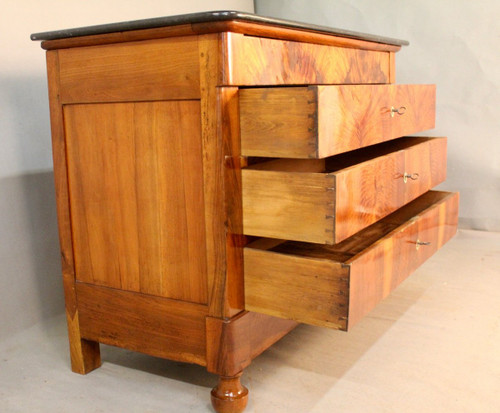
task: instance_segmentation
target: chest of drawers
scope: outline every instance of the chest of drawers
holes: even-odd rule
[[[218,412],[238,412],[244,410],[249,392],[240,383],[241,372],[251,361],[301,322],[347,331],[456,232],[459,194],[429,191],[446,178],[446,138],[403,137],[435,126],[435,87],[431,85],[395,85],[395,54],[405,42],[234,12],[212,12],[31,35],[47,52],[54,166],[65,299],[73,371],[84,374],[100,366],[99,342],[169,359],[200,364],[219,377],[219,384],[212,392],[212,404]]]

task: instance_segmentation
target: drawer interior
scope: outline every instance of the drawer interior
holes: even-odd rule
[[[348,152],[322,159],[292,159],[252,157],[248,159],[249,166],[245,169],[256,170],[262,170],[286,172],[332,173],[344,169],[356,166],[361,163],[399,151],[404,150],[419,144],[442,138],[422,137],[401,137],[401,138]]]
[[[417,219],[417,216],[451,195],[447,192],[435,191],[429,191],[414,201],[403,207],[381,220],[375,223],[340,243],[333,245],[316,244],[294,241],[259,239],[248,245],[249,248],[264,249],[273,252],[292,255],[307,258],[324,259],[341,263],[346,263],[358,254],[374,245],[399,227],[408,224]]]

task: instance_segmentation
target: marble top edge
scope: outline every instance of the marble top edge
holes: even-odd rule
[[[37,41],[52,40],[92,35],[106,34],[118,32],[156,28],[185,24],[214,22],[223,21],[240,21],[265,24],[275,26],[300,29],[320,33],[336,35],[356,39],[399,46],[408,45],[409,41],[370,34],[294,21],[261,16],[255,14],[243,12],[225,10],[227,11],[218,11],[202,12],[145,19],[67,29],[36,33],[31,34],[31,40]]]

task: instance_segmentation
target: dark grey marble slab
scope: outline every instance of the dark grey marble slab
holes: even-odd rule
[[[290,28],[296,28],[315,32],[336,35],[344,37],[400,46],[409,44],[407,41],[374,35],[310,24],[255,15],[254,14],[236,11],[212,11],[162,17],[115,23],[60,30],[47,32],[35,33],[31,35],[31,40],[49,40],[110,33],[171,26],[184,24],[213,22],[224,21],[242,21],[269,25]]]

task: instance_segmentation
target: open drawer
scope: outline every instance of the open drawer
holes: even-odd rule
[[[444,181],[446,174],[446,138],[407,137],[325,159],[315,160],[299,160],[281,159],[258,163],[242,170],[243,229],[246,235],[328,244],[338,243],[379,220]]]
[[[334,246],[319,245],[289,241],[280,241],[268,239],[259,239],[244,248],[244,260],[245,310],[268,314],[309,324],[345,330],[351,327],[371,310],[398,285],[457,232],[459,193],[429,191],[409,204],[343,242]]]
[[[246,156],[276,157],[283,158],[323,158],[433,128],[435,123],[435,85],[384,85],[320,85],[301,87],[285,87],[241,89],[239,93],[241,140],[241,155]]]

